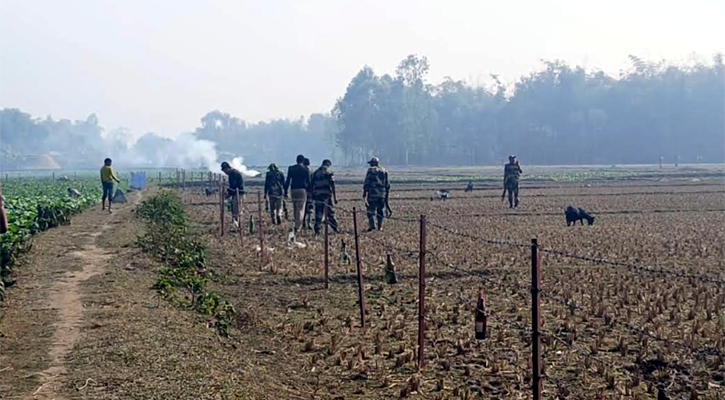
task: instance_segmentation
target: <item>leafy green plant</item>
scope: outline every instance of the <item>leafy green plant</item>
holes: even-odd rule
[[[205,265],[206,250],[203,244],[189,235],[187,219],[180,198],[174,192],[162,192],[143,202],[137,210],[137,215],[146,221],[146,232],[137,238],[138,245],[145,251],[154,255],[167,265],[159,270],[159,278],[154,286],[165,298],[174,299],[178,289],[188,292],[188,296],[179,300],[182,306],[192,308],[201,314],[214,316],[216,330],[223,336],[228,336],[228,330],[236,314],[233,306],[218,296],[215,292],[206,290],[208,272]]]
[[[4,205],[8,218],[9,228],[7,233],[0,235],[0,276],[5,277],[11,273],[18,256],[31,248],[30,237],[39,232],[58,226],[68,224],[72,216],[98,202],[101,197],[101,187],[97,180],[86,177],[72,182],[58,182],[46,179],[24,178],[20,180],[3,182],[3,189]],[[82,195],[77,198],[69,198],[67,190],[70,186],[78,190]],[[0,301],[4,298],[4,283],[0,283]]]

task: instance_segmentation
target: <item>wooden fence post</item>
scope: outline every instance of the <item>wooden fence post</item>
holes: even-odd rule
[[[327,289],[329,288],[329,205],[325,202],[325,216],[324,239],[324,288]]]
[[[531,288],[532,302],[532,382],[533,400],[542,400],[541,365],[541,356],[540,349],[541,335],[540,328],[541,324],[540,313],[540,294],[541,290],[540,263],[540,255],[538,247],[537,239],[532,239],[531,244],[531,261],[532,283]]]
[[[419,325],[418,330],[418,369],[420,370],[424,367],[425,361],[424,357],[425,337],[425,302],[426,280],[426,242],[427,238],[426,223],[426,219],[425,215],[420,215],[420,233],[419,256],[419,300],[418,321]]]
[[[257,191],[258,213],[258,228],[260,244],[260,270],[264,269],[265,263],[265,249],[264,240],[263,223],[262,212],[261,197],[261,193]]]
[[[360,309],[360,313],[361,325],[362,329],[366,329],[365,318],[365,298],[363,285],[362,270],[362,266],[360,256],[359,236],[358,231],[357,213],[355,207],[353,207],[353,221],[354,225],[355,247],[357,270],[358,292]]]
[[[224,216],[225,212],[224,207],[224,188],[222,183],[220,181],[219,190],[219,194],[220,216],[220,237],[223,237],[225,232],[224,225]]]
[[[244,244],[244,232],[242,218],[242,202],[240,193],[238,188],[236,189],[236,193],[237,211],[238,209],[237,216],[238,229],[240,240],[240,246],[243,250]]]

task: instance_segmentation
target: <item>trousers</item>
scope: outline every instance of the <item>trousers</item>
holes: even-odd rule
[[[381,229],[383,224],[385,204],[385,199],[381,197],[382,198],[368,198],[367,215],[369,223],[369,229],[376,229],[376,219],[377,221],[377,229]]]
[[[338,224],[335,217],[335,212],[331,196],[327,195],[323,196],[314,196],[315,212],[315,223],[314,228],[316,235],[320,232],[322,221],[327,209],[327,222],[334,232],[337,232],[338,228]]]
[[[305,189],[291,189],[291,196],[293,204],[294,226],[294,230],[298,231],[302,228],[304,220],[306,208],[307,192]]]

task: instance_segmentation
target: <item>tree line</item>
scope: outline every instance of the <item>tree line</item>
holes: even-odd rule
[[[21,155],[51,154],[64,168],[96,167],[100,153],[116,157],[133,166],[195,167],[238,156],[244,157],[247,164],[264,165],[270,162],[289,163],[300,152],[316,162],[330,157],[336,165],[359,165],[374,155],[380,157],[385,165],[493,165],[502,163],[508,154],[516,154],[527,164],[552,165],[657,163],[662,156],[666,162],[725,162],[725,68],[722,55],[718,54],[711,61],[684,65],[646,61],[631,55],[629,67],[616,78],[599,71],[590,71],[558,61],[544,62],[544,67],[508,85],[494,75],[489,86],[475,86],[448,78],[436,86],[427,82],[428,58],[411,55],[402,60],[393,74],[378,75],[369,67],[363,67],[353,78],[331,111],[294,119],[277,119],[266,122],[251,123],[215,109],[200,118],[200,125],[175,141],[150,133],[144,135],[134,144],[129,144],[124,129],[105,131],[93,113],[85,120],[35,118],[17,109],[0,109],[0,161],[6,169]]]
[[[449,78],[437,86],[426,83],[429,64],[427,58],[411,55],[401,61],[394,74],[377,75],[370,67],[364,67],[351,81],[343,97],[338,100],[332,113],[338,125],[337,143],[348,164],[357,164],[374,154],[393,165],[488,165],[501,163],[508,154],[516,154],[528,164],[611,164],[656,163],[661,156],[672,162],[701,162],[720,163],[725,161],[725,68],[722,55],[717,54],[709,64],[671,65],[664,62],[648,62],[630,55],[631,67],[615,78],[599,71],[590,71],[558,61],[546,62],[544,68],[521,78],[509,89],[494,75],[492,87],[476,87]]]

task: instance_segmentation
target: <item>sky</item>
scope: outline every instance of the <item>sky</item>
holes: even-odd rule
[[[329,112],[354,75],[367,64],[378,73],[393,73],[397,64],[410,53],[427,56],[430,63],[429,83],[437,83],[447,77],[485,85],[493,72],[509,82],[542,67],[541,59],[558,59],[615,75],[628,64],[629,53],[651,60],[689,61],[695,56],[708,60],[717,52],[725,52],[724,0],[470,0],[226,0],[155,0],[0,0],[0,108],[15,107],[38,117],[82,119],[95,112],[105,128],[125,127],[136,137],[151,131],[170,137],[193,130],[206,112],[218,109],[252,122],[282,117],[297,118],[317,112]]]

